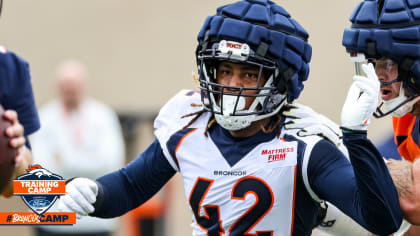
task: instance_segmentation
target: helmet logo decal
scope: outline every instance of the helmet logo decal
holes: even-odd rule
[[[229,42],[225,45],[229,48],[239,49],[243,46],[241,44],[232,42]]]
[[[237,42],[231,41],[221,40],[218,46],[218,49],[223,57],[240,60],[243,61],[247,59],[250,53],[250,47],[246,44],[242,44]]]

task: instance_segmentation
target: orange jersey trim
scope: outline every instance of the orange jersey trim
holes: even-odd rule
[[[295,166],[294,173],[294,181],[293,198],[292,214],[291,225],[291,230],[290,235],[292,236],[293,234],[294,223],[294,219],[295,213],[294,215],[295,207],[295,203],[296,187],[296,180],[297,166]]]
[[[394,140],[398,147],[398,151],[402,156],[406,160],[412,162],[416,159],[420,157],[420,148],[412,136],[413,128],[417,117],[410,114],[407,114],[402,117],[393,117],[393,123],[394,133],[395,137]]]

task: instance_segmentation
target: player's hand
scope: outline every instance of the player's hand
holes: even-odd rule
[[[347,150],[342,141],[342,134],[341,130],[338,125],[326,117],[314,111],[309,107],[297,103],[293,103],[290,107],[290,109],[283,112],[282,115],[293,118],[293,119],[285,123],[285,129],[300,129],[296,134],[301,137],[313,135],[317,135],[325,138],[331,142],[339,148],[341,152],[348,156]]]
[[[58,210],[61,212],[76,212],[76,218],[79,219],[95,211],[93,204],[96,202],[96,198],[98,193],[98,185],[93,181],[89,179],[85,178],[75,178],[66,184],[66,189],[67,195],[61,196],[58,202]]]
[[[301,104],[294,103],[289,110],[283,112],[282,115],[289,117],[294,118],[286,123],[285,126],[286,129],[301,129],[297,132],[298,136],[319,135],[324,137],[336,145],[339,143],[342,136],[342,133],[338,125],[333,122],[326,117],[314,111],[309,107],[305,106]]]
[[[370,119],[373,113],[376,109],[378,104],[378,99],[380,88],[380,84],[373,65],[370,63],[367,65],[362,65],[362,70],[366,73],[367,77],[355,75],[353,78],[354,81],[349,90],[341,114],[341,123],[342,127],[346,129],[363,131],[366,130],[370,122]]]
[[[12,125],[6,129],[6,135],[11,139],[9,145],[10,143],[10,146],[18,150],[18,155],[20,153],[19,152],[22,152],[21,148],[23,148],[26,141],[25,142],[24,133],[24,129],[23,127],[18,120],[18,116],[15,110],[6,110],[3,115],[7,120],[11,121]],[[20,159],[18,159],[22,156],[17,155],[15,161],[15,163],[19,163]]]
[[[11,179],[15,179],[18,176],[25,173],[25,170],[29,164],[31,164],[32,160],[32,156],[29,150],[24,146],[26,141],[24,135],[24,130],[23,126],[19,123],[17,112],[13,110],[7,110],[3,113],[3,117],[11,122],[11,126],[6,129],[6,135],[10,138],[9,145],[15,149],[16,149],[16,155],[14,160],[15,162],[15,168]],[[6,187],[1,194],[5,197],[9,197],[13,196],[13,181],[10,181]]]

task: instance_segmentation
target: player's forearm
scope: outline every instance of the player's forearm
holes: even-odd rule
[[[33,158],[31,150],[25,147],[22,147],[19,151],[19,155],[21,155],[21,157],[19,157],[20,161],[16,164],[11,180],[6,187],[6,189],[1,194],[5,197],[9,197],[13,196],[13,181],[11,181],[15,179],[20,175],[24,174],[27,172],[25,170],[32,164]]]
[[[155,142],[151,145],[137,158],[127,166],[120,170],[104,176],[98,179],[99,187],[99,191],[95,208],[95,212],[91,215],[107,218],[121,215],[145,202],[161,189],[164,185],[176,172],[170,165],[163,155],[159,142],[155,140]]]
[[[392,179],[384,162],[381,156],[372,143],[366,138],[366,134],[360,134],[348,133],[343,136],[344,143],[348,149],[351,161],[354,171],[358,189],[358,195],[360,207],[360,212],[366,224],[368,230],[374,233],[382,235],[390,234],[396,231],[400,225],[402,220],[401,210],[399,204],[397,191],[394,186]],[[376,212],[380,208],[380,215]]]
[[[392,160],[387,163],[388,168],[393,180],[395,186],[398,192],[399,197],[400,205],[404,218],[412,224],[419,225],[420,223],[420,162],[411,163],[403,160],[403,161]]]
[[[97,182],[98,186],[98,193],[95,204],[94,203],[95,211],[90,215],[104,218],[111,218],[123,215],[124,214],[137,206],[142,204],[146,200],[141,200],[142,196],[135,193],[121,174],[117,171],[99,178]]]

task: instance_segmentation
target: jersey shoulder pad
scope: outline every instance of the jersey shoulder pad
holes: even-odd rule
[[[190,122],[196,115],[184,117],[183,116],[197,112],[203,109],[201,105],[201,97],[200,93],[196,91],[186,90],[181,90],[164,105],[161,109],[157,117],[154,122],[155,135],[158,140],[165,155],[173,167],[177,170],[177,166],[173,163],[168,150],[167,149],[166,144],[170,138],[173,134],[180,130]],[[190,128],[196,128],[202,125],[206,125],[205,121],[208,121],[209,116],[209,112],[207,112],[199,117],[200,118],[190,125]]]
[[[164,105],[161,109],[157,117],[154,122],[155,133],[158,138],[162,138],[162,136],[168,136],[172,134],[172,132],[182,129],[185,126],[195,117],[195,115],[185,116],[199,111],[203,109],[201,105],[201,96],[199,92],[190,90],[181,90]],[[201,116],[200,119],[195,122],[191,128],[195,128],[201,125]]]
[[[158,116],[155,120],[154,125],[155,129],[159,129],[166,126],[175,126],[180,127],[181,125],[185,125],[191,120],[190,117],[180,118],[183,116],[197,112],[203,109],[201,106],[201,98],[199,92],[188,90],[181,90],[164,105],[159,112]]]

